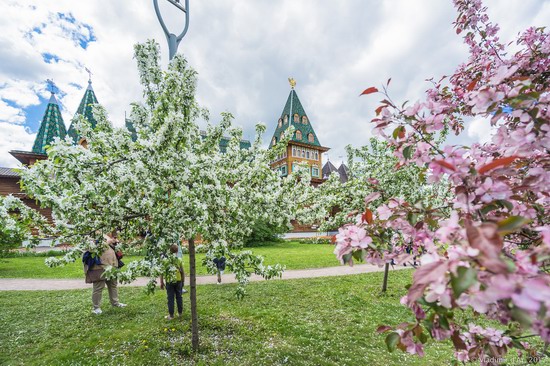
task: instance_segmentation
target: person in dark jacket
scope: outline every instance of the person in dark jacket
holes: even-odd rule
[[[221,284],[222,280],[221,281],[221,276],[223,273],[225,269],[226,265],[226,258],[223,256],[219,258],[214,258],[213,261],[216,266],[217,270],[217,284]]]

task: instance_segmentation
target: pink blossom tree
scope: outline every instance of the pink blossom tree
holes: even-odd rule
[[[532,358],[541,356],[527,341],[538,338],[546,345],[543,351],[546,355],[550,337],[550,277],[548,273],[550,261],[549,189],[550,185],[550,111],[550,37],[546,29],[532,27],[519,35],[516,42],[505,45],[499,39],[497,25],[490,22],[480,0],[454,0],[458,15],[454,25],[457,34],[461,34],[470,51],[468,60],[460,65],[452,76],[435,81],[423,100],[409,106],[395,104],[388,94],[388,83],[381,90],[384,97],[376,111],[374,131],[393,146],[400,165],[416,164],[427,168],[428,179],[435,182],[445,177],[452,184],[454,195],[440,207],[427,207],[396,199],[379,207],[371,207],[373,197],[367,197],[365,214],[358,216],[356,224],[340,228],[335,253],[344,262],[352,256],[375,262],[391,258],[403,262],[408,256],[421,254],[421,266],[413,273],[413,281],[401,302],[412,310],[416,321],[403,323],[395,327],[381,326],[378,331],[387,333],[386,344],[392,352],[395,348],[423,356],[423,346],[429,336],[436,340],[451,340],[455,350],[456,362],[478,361],[482,364],[496,363],[511,349]],[[494,130],[491,142],[481,145],[439,147],[434,143],[443,132],[450,131],[460,134],[464,127],[464,119],[484,117]],[[488,319],[502,323],[499,329],[482,326]],[[363,94],[378,93],[378,88],[370,87]],[[387,251],[387,241],[394,241],[392,253]],[[404,244],[413,249],[410,254],[403,250]]]

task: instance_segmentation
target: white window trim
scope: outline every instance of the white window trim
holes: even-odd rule
[[[317,165],[313,165],[311,168],[311,172],[312,176],[317,177],[319,177],[319,169]],[[314,170],[316,170],[316,173],[314,173]]]

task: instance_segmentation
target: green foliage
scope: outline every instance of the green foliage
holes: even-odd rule
[[[451,284],[453,291],[454,295],[458,298],[461,294],[472,286],[477,280],[477,272],[474,268],[466,267],[460,266],[462,267],[458,267],[456,276],[454,275],[451,276]]]
[[[8,235],[4,232],[0,232],[0,258],[7,257],[11,255],[10,250],[21,247],[24,239],[25,239],[23,235]]]
[[[259,244],[267,242],[275,242],[281,240],[280,237],[283,234],[288,230],[286,225],[274,224],[261,220],[255,223],[251,228],[251,232],[244,240],[244,247],[250,247],[259,246]]]
[[[400,337],[398,333],[394,332],[392,332],[386,336],[385,341],[386,344],[389,352],[393,352],[396,348],[400,340]]]

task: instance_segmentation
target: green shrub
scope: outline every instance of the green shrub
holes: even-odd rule
[[[281,241],[280,235],[284,234],[287,230],[287,226],[278,226],[263,222],[258,222],[253,226],[252,231],[248,238],[245,239],[245,246],[247,247],[262,246],[266,243]]]
[[[10,250],[21,247],[23,240],[23,238],[17,235],[9,235],[3,231],[0,231],[0,257],[5,257],[9,255],[10,251]]]

